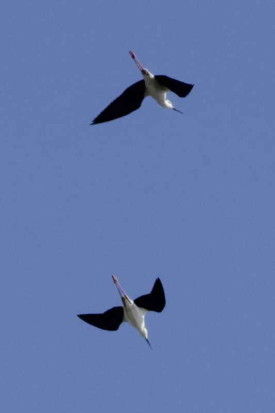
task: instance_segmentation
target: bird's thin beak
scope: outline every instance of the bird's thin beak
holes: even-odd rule
[[[145,69],[138,59],[136,55],[133,51],[130,50],[129,53],[132,58],[136,64],[138,68],[141,72],[145,71]]]
[[[144,339],[146,340],[148,344],[152,351],[152,347],[149,340],[146,338]]]
[[[173,108],[173,110],[178,112],[179,113],[183,114],[184,113],[179,110],[175,108]]]

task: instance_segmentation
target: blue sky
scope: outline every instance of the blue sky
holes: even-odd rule
[[[220,413],[275,412],[275,337],[274,328],[275,298],[274,157],[275,153],[274,132],[274,2],[270,1],[124,1],[26,1],[3,2],[0,15],[1,66],[0,147],[1,214],[0,229],[1,257],[1,369],[1,411],[85,413],[94,411]],[[170,98],[183,115],[162,108],[149,98],[145,100],[140,110],[122,119],[92,127],[88,124],[109,102],[141,77],[128,53],[131,48],[149,70],[195,84],[193,91],[185,100],[171,94]],[[165,287],[167,303],[164,313],[147,315],[152,352],[134,329],[125,324],[115,334],[87,326],[76,317],[78,313],[103,311],[121,302],[110,277],[114,272],[132,298],[150,291],[156,277],[160,277]]]

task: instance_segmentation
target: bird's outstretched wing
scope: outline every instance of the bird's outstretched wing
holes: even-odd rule
[[[180,97],[186,97],[191,91],[194,85],[183,82],[177,80],[164,75],[155,75],[155,78],[161,85],[166,87]]]
[[[123,313],[124,315],[123,307],[119,306],[118,307],[114,307],[101,314],[84,314],[78,315],[78,317],[89,324],[90,324],[101,329],[112,331],[116,331],[119,327],[123,320]]]
[[[155,282],[152,290],[150,294],[145,295],[141,296],[134,300],[135,304],[139,307],[143,308],[149,311],[153,311],[160,312],[164,309],[166,303],[164,290],[160,279],[158,277]]]
[[[113,120],[126,115],[136,110],[140,107],[143,100],[145,96],[145,84],[144,79],[135,83],[129,87],[117,98],[106,107],[91,123],[92,125]]]

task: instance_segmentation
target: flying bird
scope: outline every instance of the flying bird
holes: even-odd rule
[[[167,92],[172,91],[180,97],[186,97],[192,89],[194,85],[179,81],[165,75],[154,75],[139,62],[136,55],[133,51],[129,51],[130,55],[136,64],[144,79],[135,83],[129,87],[118,97],[107,106],[91,123],[92,125],[109,121],[125,116],[138,109],[141,105],[143,100],[146,96],[150,96],[156,100],[158,104],[165,108],[172,109],[178,112],[183,113],[174,107],[172,103],[167,97]]]
[[[157,278],[151,291],[149,294],[143,295],[133,300],[126,294],[115,275],[112,275],[113,280],[117,288],[122,300],[123,306],[114,307],[100,314],[83,314],[77,315],[80,319],[98,328],[111,331],[116,331],[123,321],[128,322],[140,332],[140,333],[145,339],[150,347],[152,347],[148,339],[148,331],[145,324],[145,314],[149,311],[161,312],[164,308],[166,303],[164,290],[160,279]]]

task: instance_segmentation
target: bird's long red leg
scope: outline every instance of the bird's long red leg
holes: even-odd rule
[[[119,282],[117,277],[115,276],[117,275],[112,275],[113,280],[119,291],[122,297],[123,296],[127,296],[127,295],[122,287]]]
[[[144,71],[145,69],[138,59],[135,53],[131,50],[130,49],[129,53],[132,58],[136,64],[139,70]]]

